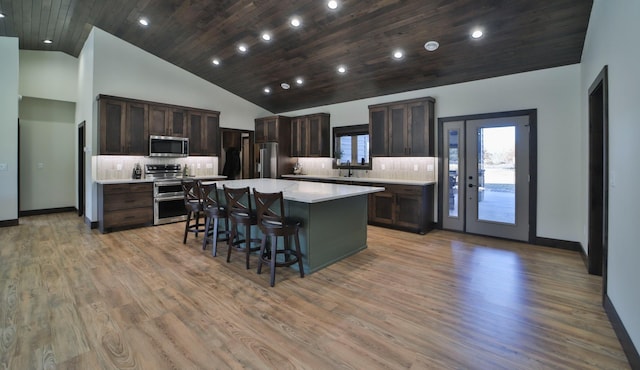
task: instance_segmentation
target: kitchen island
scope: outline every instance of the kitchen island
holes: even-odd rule
[[[247,179],[245,180],[228,180],[216,182],[223,200],[222,189],[223,185],[233,188],[249,187],[252,193],[254,188],[260,192],[271,193],[282,191],[285,202],[285,214],[290,217],[294,217],[301,220],[300,237],[301,248],[305,273],[311,273],[367,248],[367,240],[368,194],[383,191],[383,187],[358,186],[271,179]],[[259,229],[255,228],[255,235],[261,235]]]

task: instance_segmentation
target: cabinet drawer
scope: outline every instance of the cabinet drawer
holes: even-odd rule
[[[145,207],[152,208],[153,206],[153,201],[152,194],[148,193],[127,193],[125,194],[110,195],[104,197],[104,210],[108,212],[116,210],[139,208]]]
[[[152,223],[153,221],[153,208],[150,207],[146,208],[141,208],[121,210],[114,211],[104,214],[104,228],[113,228],[117,227],[138,225]]]
[[[104,195],[115,194],[131,193],[142,192],[148,192],[152,197],[153,187],[153,183],[125,183],[121,184],[104,184]]]
[[[394,185],[392,191],[397,194],[416,195],[421,195],[422,193],[422,189],[424,189],[420,186],[410,185]]]

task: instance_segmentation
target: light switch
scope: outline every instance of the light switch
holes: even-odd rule
[[[40,169],[44,168],[44,163],[37,163],[37,168]]]
[[[0,163],[0,171],[6,171],[8,170],[8,166],[7,163]]]
[[[427,171],[432,172],[434,171],[434,165],[430,164],[428,165],[427,166]]]
[[[207,163],[206,166],[207,169],[211,169],[213,168],[213,164],[211,163]]]

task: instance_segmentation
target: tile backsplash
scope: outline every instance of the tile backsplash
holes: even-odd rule
[[[186,163],[190,169],[191,176],[209,176],[218,175],[218,157],[195,156],[183,158],[153,158],[141,156],[92,156],[92,176],[94,180],[105,180],[128,179],[132,178],[132,172],[135,164],[138,163],[142,166],[144,177],[144,164],[180,164],[184,167]]]
[[[423,181],[436,181],[436,176],[437,170],[435,157],[376,157],[372,159],[372,170],[353,170],[354,177],[410,180]],[[334,158],[298,158],[298,161],[302,167],[302,173],[310,175],[331,176],[339,176],[347,170],[332,169]]]

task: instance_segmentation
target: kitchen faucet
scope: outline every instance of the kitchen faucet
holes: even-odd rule
[[[348,159],[347,163],[348,171],[347,177],[352,177],[353,174],[351,166],[351,163]]]

